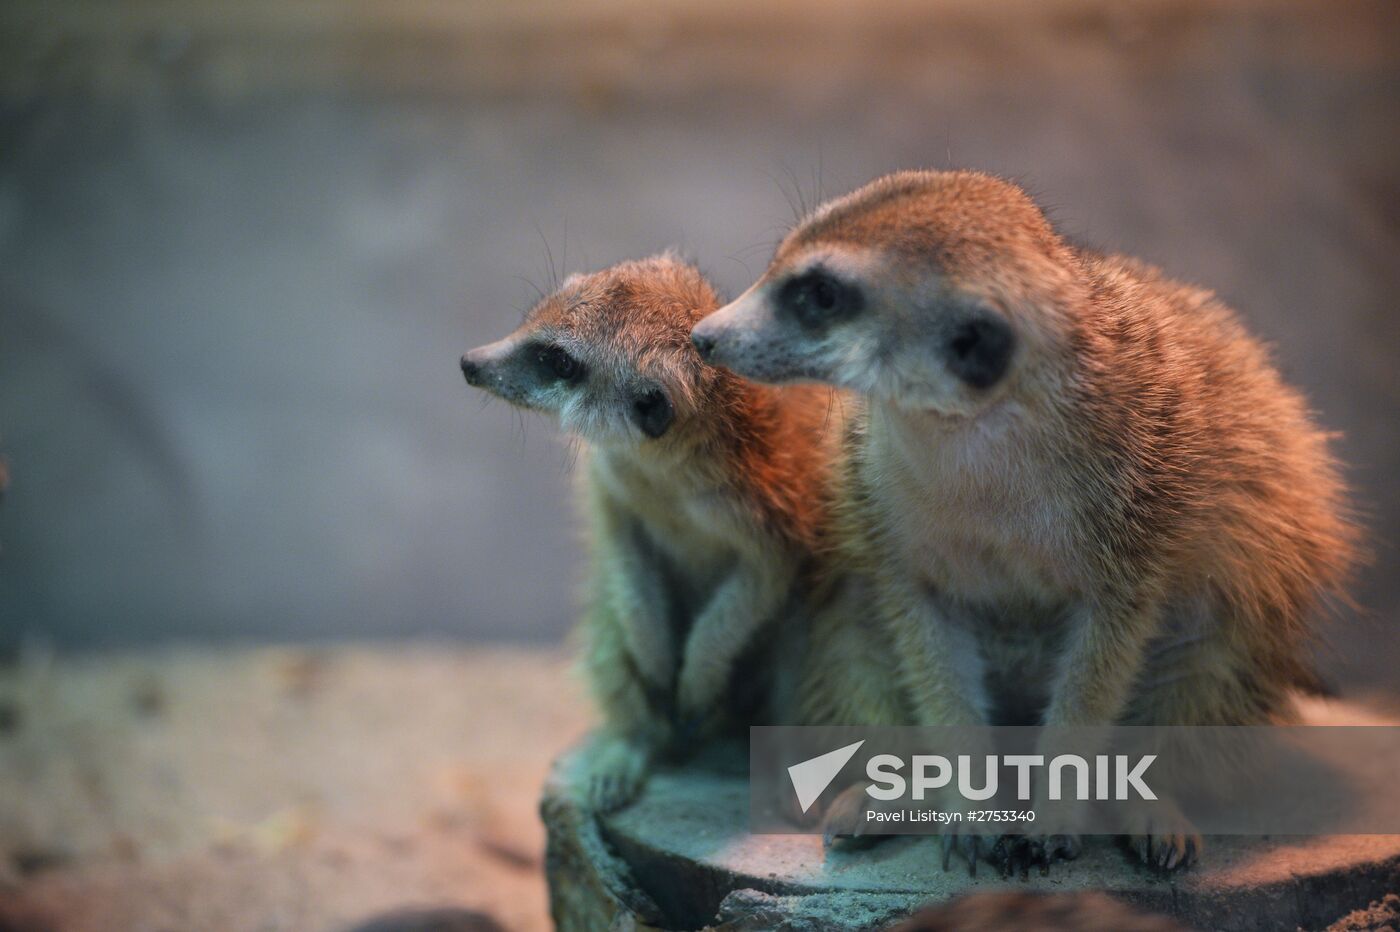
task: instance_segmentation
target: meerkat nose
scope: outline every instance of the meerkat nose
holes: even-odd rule
[[[714,350],[716,341],[714,337],[709,335],[703,334],[692,333],[691,338],[692,342],[702,359],[708,361]]]
[[[460,364],[463,374],[468,384],[475,385],[479,385],[481,378],[481,368],[480,364],[471,359],[469,355],[462,355]]]

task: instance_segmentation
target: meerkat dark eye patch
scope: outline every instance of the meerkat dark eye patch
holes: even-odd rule
[[[535,352],[537,362],[541,368],[549,377],[565,382],[571,383],[579,381],[585,373],[584,365],[562,347],[555,345],[544,345],[537,348]]]
[[[662,390],[654,388],[643,391],[635,397],[632,407],[632,420],[648,437],[657,438],[665,434],[674,420],[674,409],[668,397]]]
[[[1015,345],[1015,337],[1009,325],[998,317],[986,313],[957,321],[945,341],[945,352],[949,368],[955,376],[974,388],[987,390],[1006,374]]]
[[[778,290],[777,304],[781,312],[792,316],[803,328],[816,329],[838,320],[849,318],[861,310],[865,300],[859,288],[843,281],[820,268],[815,268],[787,280]]]

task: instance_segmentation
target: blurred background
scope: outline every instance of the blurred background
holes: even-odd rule
[[[1339,642],[1345,685],[1371,683],[1398,663],[1396,542],[1400,523],[1400,381],[1394,373],[1400,342],[1400,12],[1393,3],[1181,2],[683,3],[667,7],[634,1],[192,3],[7,2],[0,18],[0,447],[12,473],[0,525],[0,641],[36,638],[66,649],[171,641],[434,637],[553,642],[570,626],[578,561],[565,457],[548,424],[483,402],[463,385],[455,362],[463,349],[505,334],[549,277],[679,245],[732,294],[756,277],[798,205],[835,195],[899,166],[973,166],[1024,181],[1071,237],[1142,256],[1236,304],[1332,429],[1378,539],[1378,561],[1359,592],[1378,631]]]
[[[896,167],[979,167],[1023,181],[1071,238],[1141,256],[1235,304],[1333,430],[1375,539],[1375,557],[1323,663],[1334,684],[1354,696],[1394,690],[1400,657],[1400,376],[1400,7],[1391,0],[1304,3],[1287,0],[939,0],[935,2],[544,0],[325,0],[296,4],[258,0],[9,0],[0,7],[0,453],[9,481],[0,515],[0,654],[79,657],[75,683],[98,681],[134,655],[194,647],[423,641],[486,649],[556,645],[572,623],[579,559],[567,454],[547,423],[484,403],[461,382],[460,352],[504,334],[551,277],[678,245],[732,295],[757,276],[795,212]],[[276,655],[276,682],[298,690],[303,660]]]

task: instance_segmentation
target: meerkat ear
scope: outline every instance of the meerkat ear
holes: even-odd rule
[[[632,420],[647,436],[656,439],[667,432],[674,420],[674,408],[667,394],[659,388],[652,388],[640,392],[635,398],[632,405]]]
[[[944,344],[947,363],[953,374],[973,388],[986,389],[997,383],[1006,373],[1015,347],[1015,337],[1009,324],[998,315],[990,312],[980,312],[958,321],[950,330]]]

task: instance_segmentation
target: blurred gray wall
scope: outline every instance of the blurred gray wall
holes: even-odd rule
[[[1394,373],[1400,341],[1400,17],[1395,4],[1145,2],[1131,6],[1091,2],[683,3],[666,13],[639,1],[484,4],[54,3],[20,0],[0,10],[0,449],[13,478],[0,515],[0,645],[31,636],[74,648],[184,638],[446,635],[516,639],[555,639],[569,624],[579,558],[566,451],[546,423],[487,405],[463,386],[455,361],[465,348],[503,335],[548,276],[680,245],[732,293],[758,274],[799,200],[840,193],[886,170],[917,165],[983,167],[1025,181],[1069,236],[1143,256],[1235,303],[1333,428],[1378,538],[1376,563],[1359,592],[1373,618],[1340,628],[1331,667],[1347,685],[1395,682],[1400,512],[1400,383]]]

